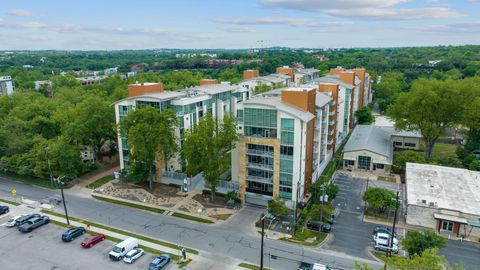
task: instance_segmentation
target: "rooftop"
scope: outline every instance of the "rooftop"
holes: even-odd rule
[[[214,84],[199,86],[194,86],[190,88],[184,90],[180,90],[180,91],[191,90],[195,90],[204,92],[204,93],[212,95],[224,92],[232,91],[236,90],[239,86],[235,85],[220,83],[222,84]]]
[[[152,99],[160,101],[170,100],[178,97],[182,97],[186,95],[187,94],[186,92],[174,91],[165,91],[163,92],[158,92],[135,96],[124,98],[126,99],[119,100],[113,103],[113,104],[117,104],[123,101],[129,100],[146,99]]]
[[[322,107],[326,105],[327,104],[332,101],[332,98],[326,94],[317,91],[316,96],[316,106],[318,107]]]
[[[339,75],[327,75],[314,79],[314,82],[333,83],[338,84],[346,88],[348,88],[352,89],[354,86],[350,84],[346,83],[341,80]]]
[[[312,113],[304,111],[294,106],[289,105],[281,102],[281,96],[255,96],[248,100],[241,102],[245,105],[259,105],[271,107],[276,108],[276,109],[287,113],[291,115],[296,118],[298,118],[303,121],[307,122],[311,120],[316,117]]]
[[[389,133],[373,125],[357,125],[354,129],[348,141],[343,150],[343,152],[357,151],[362,150],[367,150],[378,154],[387,157],[387,161],[390,163],[392,162],[393,154],[393,149]]]
[[[394,127],[386,126],[376,126],[386,131],[392,135],[393,136],[397,136],[415,138],[422,138],[422,136],[420,132],[414,130],[412,131],[402,130],[398,130]]]
[[[466,169],[423,164],[407,163],[406,168],[406,182],[407,200],[408,204],[436,207],[440,209],[446,209],[458,211],[469,214],[480,215],[480,172],[470,171]]]
[[[147,82],[143,83],[135,83],[130,85],[139,86],[149,86],[161,84],[162,83],[154,83],[150,82]]]
[[[296,70],[295,68],[295,73],[299,73],[306,74],[310,75],[315,73],[318,72],[319,72],[319,70],[314,68],[297,68]]]

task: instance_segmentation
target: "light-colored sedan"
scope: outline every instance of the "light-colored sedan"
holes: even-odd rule
[[[127,263],[132,263],[137,259],[143,255],[145,253],[143,249],[139,248],[135,248],[130,251],[124,256],[123,261]]]
[[[26,213],[25,215],[21,215],[12,217],[12,218],[5,223],[5,226],[11,228],[16,226],[17,224],[17,220],[22,217],[27,216]]]

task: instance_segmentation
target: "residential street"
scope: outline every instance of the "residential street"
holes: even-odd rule
[[[101,223],[175,243],[201,250],[201,255],[217,261],[228,261],[233,259],[259,264],[260,244],[260,236],[250,234],[246,231],[239,231],[232,229],[232,223],[228,222],[217,225],[207,225],[153,213],[94,200],[86,193],[76,188],[65,191],[67,205],[70,215]],[[334,251],[306,248],[288,243],[266,239],[264,251],[266,266],[272,269],[296,269],[300,261],[313,262],[319,262],[333,266],[340,269],[354,269],[354,261],[366,262],[371,266],[377,268],[382,266],[377,262],[354,257]],[[17,198],[23,197],[35,200],[41,200],[46,196],[56,192],[51,190],[23,184],[2,179],[0,183],[0,196],[12,200],[11,191],[15,187],[17,191]],[[57,211],[63,211],[60,207]]]

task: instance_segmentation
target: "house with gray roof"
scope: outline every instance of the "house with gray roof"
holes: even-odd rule
[[[390,133],[380,128],[373,125],[357,125],[351,135],[343,150],[343,165],[344,169],[366,171],[373,173],[386,174],[390,173],[393,160],[393,147]]]

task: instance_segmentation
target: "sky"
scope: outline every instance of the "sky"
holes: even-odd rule
[[[480,0],[168,0],[84,0],[80,1],[62,0],[0,0],[0,50],[42,50],[47,49],[70,50],[110,50],[133,49],[184,48],[202,49],[207,48],[257,48],[279,46],[298,48],[337,48],[423,46],[480,44]]]

